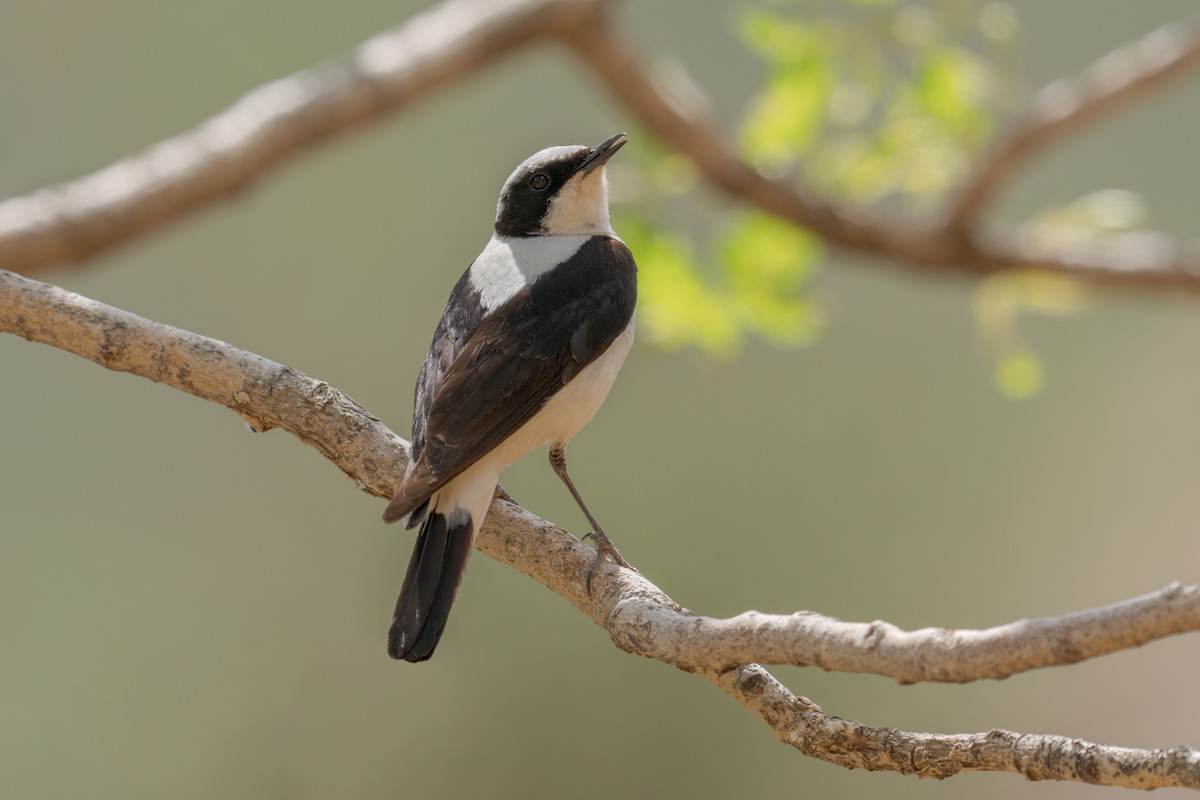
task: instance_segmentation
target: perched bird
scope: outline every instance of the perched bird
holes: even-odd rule
[[[416,662],[430,658],[441,636],[476,535],[484,519],[503,468],[540,445],[550,445],[550,462],[591,525],[598,551],[592,569],[607,555],[628,566],[591,514],[568,474],[563,449],[595,413],[607,395],[633,341],[637,267],[629,250],[613,231],[609,218],[605,164],[629,138],[622,132],[593,147],[568,146],[543,149],[520,164],[501,188],[492,238],[453,289],[416,384],[411,457],[401,485],[383,515],[387,523],[405,519],[407,528],[421,527],[398,600],[387,644],[391,657]]]

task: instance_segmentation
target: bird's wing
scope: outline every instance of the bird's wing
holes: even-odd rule
[[[636,268],[632,255],[620,240],[596,236],[584,244],[568,261],[543,275],[481,320],[448,360],[434,354],[440,344],[436,338],[418,384],[417,400],[422,448],[400,494],[408,496],[413,507],[521,428],[566,383],[610,346],[631,320],[636,300]]]
[[[412,434],[412,457],[415,462],[420,456],[425,444],[425,432],[432,402],[452,365],[475,333],[484,315],[484,310],[479,300],[478,292],[471,286],[469,268],[462,276],[453,289],[442,317],[436,329],[427,355],[420,372],[415,388]]]

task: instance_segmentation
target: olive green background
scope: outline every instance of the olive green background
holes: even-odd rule
[[[1026,782],[1013,775],[965,775],[943,783],[845,770],[800,756],[703,680],[617,651],[598,628],[532,581],[477,553],[436,659],[420,666],[390,662],[383,639],[412,538],[378,521],[383,506],[286,433],[252,434],[228,410],[16,337],[0,336],[0,795],[16,798],[767,797],[1110,797],[1115,790]],[[969,277],[927,276],[833,252],[819,279],[832,325],[817,345],[791,353],[755,346],[727,365],[636,346],[607,405],[571,448],[574,478],[628,559],[681,603],[702,614],[811,609],[852,620],[886,619],[903,626],[983,626],[1099,605],[1199,577],[1200,307],[1194,297],[1120,291],[1070,320],[1027,319],[1021,329],[1051,371],[1045,391],[1031,402],[1007,401],[991,387],[990,360],[973,326]],[[46,271],[40,277],[153,319],[226,340],[330,382],[406,433],[414,378],[451,284],[487,240],[497,189],[516,162],[543,145],[592,142],[635,125],[563,51],[537,45],[365,132],[312,152],[238,197],[83,268]],[[411,14],[419,3],[118,0],[10,0],[0,5],[0,197],[75,177],[201,121],[255,85],[332,56]],[[1001,727],[1145,747],[1200,744],[1199,639],[1193,635],[1081,665],[966,686],[899,686],[883,678],[784,668],[777,675],[832,714],[871,724],[947,732]],[[1154,226],[1183,237],[1196,234],[1200,78],[1134,108],[1036,162],[1004,198],[1001,211],[1015,218],[1109,185],[1146,193]],[[624,4],[620,21],[650,57],[679,59],[711,94],[716,116],[732,132],[760,69],[730,32],[737,5],[675,1]],[[1071,72],[1113,46],[1194,9],[1188,0],[1023,0],[1018,72],[1028,87]],[[506,486],[529,508],[580,533],[585,524],[541,456],[506,472]],[[702,189],[698,204],[725,202]]]

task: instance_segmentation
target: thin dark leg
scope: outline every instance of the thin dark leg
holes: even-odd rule
[[[567,469],[564,448],[554,446],[550,451],[549,459],[552,467],[569,491],[592,527],[592,531],[582,538],[591,537],[597,544],[597,554],[587,574],[586,583],[587,590],[590,594],[592,577],[597,565],[607,555],[622,567],[634,569],[622,556],[591,513],[569,476]]]

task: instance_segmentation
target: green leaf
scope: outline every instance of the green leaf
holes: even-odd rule
[[[681,237],[656,231],[641,222],[622,219],[618,226],[639,263],[639,323],[644,338],[671,351],[693,346],[712,357],[733,358],[752,334],[776,346],[793,347],[807,343],[823,330],[823,314],[806,292],[808,281],[822,250],[819,240],[807,232],[763,214],[749,214],[739,219],[719,240],[720,267],[711,278],[704,275],[688,242]]]
[[[751,104],[739,138],[745,154],[759,166],[776,172],[798,165],[802,177],[819,190],[866,204],[897,194],[932,204],[963,177],[971,157],[993,129],[992,115],[1000,71],[995,55],[985,51],[1001,47],[995,37],[984,37],[981,53],[967,48],[964,43],[980,44],[980,15],[968,1],[939,11],[913,4],[811,0],[807,4],[777,2],[745,12],[741,21],[741,37],[763,58],[767,72],[764,88]],[[1015,14],[1009,6],[995,5],[986,19],[1016,25]]]
[[[823,318],[817,306],[805,292],[810,276],[823,251],[820,241],[809,232],[767,215],[755,213],[744,216],[734,224],[724,237],[720,247],[722,266],[729,288],[729,299],[745,327],[777,346],[799,346],[812,340],[823,327]]]
[[[995,368],[994,378],[997,389],[1006,396],[1012,399],[1027,399],[1038,393],[1044,387],[1045,375],[1040,360],[1031,352],[1024,350],[1015,350],[1002,356]]]
[[[773,67],[764,87],[755,100],[741,132],[741,141],[747,156],[769,167],[778,167],[808,150],[823,126],[835,81],[834,49],[821,30],[801,23],[786,22],[763,12],[751,12],[743,19],[742,36],[766,57]]]
[[[811,64],[797,66],[771,78],[756,100],[753,109],[742,130],[741,139],[744,150],[751,158],[767,167],[778,168],[809,150],[822,128],[832,84],[826,66],[814,60]]]
[[[929,116],[943,127],[948,135],[966,144],[973,144],[981,140],[990,128],[985,102],[988,93],[986,68],[974,54],[955,46],[941,46],[928,51],[916,77],[915,94],[920,112]]]
[[[752,285],[774,293],[792,293],[802,286],[809,276],[815,262],[822,252],[820,240],[809,232],[777,218],[761,213],[750,213],[743,216],[731,226],[721,245],[720,253],[726,274],[736,289]]]
[[[656,232],[643,223],[623,219],[619,225],[623,237],[634,253],[639,266],[639,322],[643,335],[650,341],[671,351],[694,345],[709,355],[728,358],[736,354],[743,344],[744,334],[736,314],[719,292],[710,287],[701,277],[690,248],[682,238]]]

